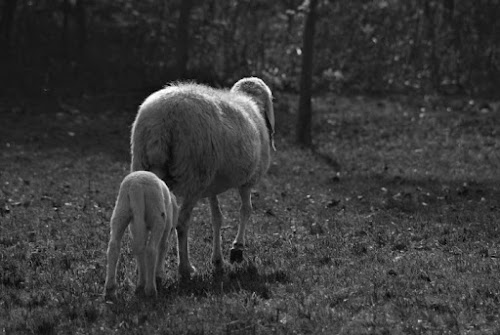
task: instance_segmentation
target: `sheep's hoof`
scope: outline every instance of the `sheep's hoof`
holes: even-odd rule
[[[190,266],[190,267],[183,269],[179,269],[179,273],[181,278],[181,280],[190,280],[197,272],[196,268],[194,266]]]
[[[157,289],[161,289],[167,284],[168,280],[166,277],[156,276],[155,279],[155,281]]]
[[[244,258],[243,257],[243,249],[241,246],[237,246],[235,245],[234,247],[230,249],[230,262],[233,263],[239,263],[243,262]]]
[[[116,289],[113,287],[109,288],[105,288],[105,291],[103,296],[104,300],[104,301],[108,302],[114,302],[117,298],[116,293]]]

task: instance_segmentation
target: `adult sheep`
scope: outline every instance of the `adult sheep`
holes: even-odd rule
[[[271,90],[261,79],[254,77],[240,79],[230,90],[215,89],[207,86],[190,83],[184,83],[168,86],[152,94],[141,104],[132,128],[131,141],[132,171],[143,170],[151,171],[164,180],[173,193],[183,198],[177,227],[179,262],[179,272],[182,277],[190,277],[196,270],[189,261],[188,239],[189,221],[193,208],[201,198],[209,197],[213,229],[213,241],[212,262],[217,268],[223,264],[220,229],[222,224],[222,214],[218,202],[217,195],[231,188],[237,188],[241,197],[240,218],[237,234],[232,246],[230,261],[242,262],[245,242],[245,228],[251,216],[251,189],[268,169],[270,162],[270,152],[274,147],[273,137],[275,124]]]

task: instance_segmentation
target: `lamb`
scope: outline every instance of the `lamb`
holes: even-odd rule
[[[132,127],[131,140],[131,171],[146,170],[153,172],[166,182],[172,192],[183,198],[177,227],[179,263],[179,273],[182,278],[188,278],[196,272],[189,259],[188,234],[191,213],[198,200],[208,197],[211,210],[213,238],[212,263],[220,270],[223,263],[220,231],[222,223],[222,216],[217,195],[231,188],[237,188],[241,197],[240,218],[237,234],[231,248],[230,262],[243,262],[243,249],[245,245],[245,230],[251,214],[251,189],[269,169],[271,149],[275,150],[273,137],[275,124],[271,90],[260,78],[250,77],[237,81],[230,90],[215,89],[207,86],[191,83],[182,83],[169,86],[150,95],[141,105]]]
[[[136,293],[141,295],[144,291],[146,296],[157,296],[156,278],[165,276],[164,262],[169,238],[178,219],[178,207],[176,198],[169,190],[165,183],[154,174],[146,171],[136,171],[125,177],[121,184],[116,203],[112,216],[110,226],[110,238],[107,251],[107,271],[105,285],[105,299],[111,299],[115,297],[117,264],[119,257],[121,240],[128,225],[132,236],[132,252],[136,257],[138,272],[138,279]]]

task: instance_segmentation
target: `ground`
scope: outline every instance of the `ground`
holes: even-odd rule
[[[156,302],[135,297],[135,266],[125,237],[119,272],[118,301],[109,304],[102,299],[110,218],[121,179],[128,173],[130,124],[144,95],[133,93],[59,99],[48,97],[26,101],[9,99],[1,102],[0,217],[0,328],[5,334],[22,333],[49,334],[59,333],[182,334],[497,334],[500,330],[500,282],[499,217],[500,115],[495,110],[481,110],[477,101],[426,96],[362,97],[321,96],[313,99],[315,151],[293,145],[296,96],[276,94],[277,148],[270,171],[253,192],[254,213],[247,237],[246,262],[239,266],[226,266],[223,274],[214,272],[210,262],[212,232],[207,202],[200,203],[194,212],[190,240],[192,259],[200,273],[189,282],[181,283],[176,272],[175,241],[166,261],[169,280],[162,285]],[[236,232],[239,202],[235,191],[220,196],[225,219],[223,235],[225,257]]]

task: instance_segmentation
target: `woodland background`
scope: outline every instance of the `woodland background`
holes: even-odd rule
[[[252,0],[235,1],[195,0],[178,1],[156,0],[133,1],[127,0],[106,1],[102,0],[3,0],[0,15],[2,93],[12,95],[55,95],[102,94],[109,91],[150,90],[173,80],[189,78],[215,85],[229,85],[243,76],[254,75],[262,77],[275,90],[298,91],[302,64],[301,57],[306,51],[303,44],[305,18],[312,3],[316,7],[314,43],[310,43],[314,50],[312,92],[373,93],[392,93],[437,92],[447,94],[498,96],[500,82],[500,0],[463,1],[449,0],[356,0],[352,1]]]

